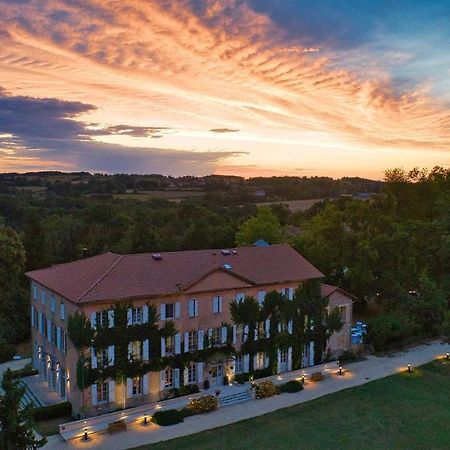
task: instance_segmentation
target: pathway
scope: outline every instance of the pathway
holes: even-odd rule
[[[304,390],[298,393],[280,395],[260,400],[251,401],[222,408],[212,413],[188,417],[182,423],[167,427],[159,427],[153,424],[144,427],[140,421],[129,424],[127,432],[114,435],[102,434],[95,434],[90,441],[86,442],[76,439],[64,443],[59,435],[50,436],[44,450],[70,450],[78,448],[95,449],[122,450],[146,444],[154,443],[204,431],[268,413],[348,388],[364,384],[370,381],[385,377],[406,369],[409,363],[414,367],[428,362],[450,351],[450,344],[435,343],[424,344],[387,357],[381,357],[369,356],[366,360],[350,364],[343,369],[348,369],[343,376],[333,374],[320,383],[307,383]],[[298,371],[287,374],[282,374],[283,380],[278,380],[277,376],[272,377],[276,383],[300,376],[302,371]]]

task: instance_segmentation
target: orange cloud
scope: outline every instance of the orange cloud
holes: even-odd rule
[[[93,0],[81,3],[56,0],[44,2],[34,0],[25,4],[7,3],[2,12],[4,32],[0,36],[0,77],[4,86],[12,93],[24,92],[34,96],[52,96],[95,104],[98,109],[84,114],[90,121],[113,126],[126,122],[140,127],[150,124],[201,133],[216,129],[244,130],[257,141],[266,136],[278,136],[300,144],[311,143],[310,133],[322,133],[340,145],[374,148],[449,150],[450,145],[450,115],[448,107],[429,94],[426,87],[397,95],[386,75],[376,79],[362,79],[351,71],[332,67],[325,51],[286,43],[286,37],[267,16],[256,12],[245,2],[233,0],[220,1],[204,0],[199,10],[194,10],[188,0],[109,1]],[[257,142],[248,148],[257,160]]]

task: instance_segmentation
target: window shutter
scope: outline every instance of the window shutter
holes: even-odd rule
[[[165,370],[161,370],[163,371],[160,371],[160,391],[164,391],[165,389]]]
[[[113,366],[115,362],[114,347],[113,345],[108,347],[108,358],[109,366]]]
[[[97,364],[97,360],[96,353],[94,347],[91,347],[91,367],[95,369],[99,366]]]
[[[177,302],[175,304],[175,318],[178,319],[179,319],[181,315],[180,312],[180,304],[181,303]]]
[[[96,406],[97,404],[97,386],[96,384],[92,384],[91,387],[91,398],[92,406]]]
[[[160,320],[165,320],[166,318],[166,306],[165,304],[161,304],[160,307]]]
[[[185,353],[189,352],[189,334],[190,333],[186,332],[184,334],[184,351]]]
[[[253,369],[256,370],[260,369],[260,367],[258,367],[258,358],[256,353],[253,357]]]
[[[166,342],[164,337],[161,337],[161,357],[165,357],[166,353]]]
[[[223,300],[222,296],[219,296],[218,299],[218,312],[222,312],[222,308]]]
[[[243,361],[243,365],[244,365],[243,369],[244,373],[248,373],[249,371],[249,354],[244,354]]]
[[[114,326],[114,310],[109,310],[108,313],[108,326],[109,328],[113,328]]]
[[[115,381],[112,380],[108,382],[108,398],[109,402],[115,402]]]
[[[203,350],[204,346],[204,332],[203,330],[199,330],[198,333],[198,350]]]
[[[278,333],[280,333],[282,328],[281,323],[282,322],[278,322]]]
[[[257,295],[258,299],[258,303],[261,305],[263,304],[265,299],[266,291],[259,291]]]
[[[61,320],[65,320],[65,305],[64,303],[60,303],[60,316]]]
[[[148,317],[149,309],[148,305],[144,305],[143,308],[143,323],[148,323]]]
[[[149,378],[148,374],[144,374],[143,377],[142,381],[143,385],[143,394],[148,394],[149,392]]]
[[[48,342],[51,342],[52,331],[51,326],[51,320],[49,319],[47,319],[47,336]]]
[[[132,310],[133,309],[129,308],[127,310],[127,326],[133,325],[132,324]]]
[[[232,328],[233,330],[233,344],[236,344],[237,340],[237,326],[235,325],[234,324]]]
[[[265,368],[269,367],[270,360],[268,355],[267,354],[266,352],[265,357],[265,366],[264,366]]]
[[[95,330],[96,328],[96,313],[94,312],[90,314],[90,316],[91,328]]]
[[[212,305],[213,313],[218,313],[218,297],[213,297],[212,301]]]
[[[61,331],[60,327],[57,327],[56,330],[56,345],[59,350],[61,350]]]
[[[42,312],[39,312],[38,315],[38,321],[39,331],[42,335],[43,333],[43,317]]]
[[[226,344],[227,340],[227,327],[225,326],[224,325],[221,329],[221,342],[222,344]]]
[[[281,352],[279,349],[277,352],[277,373],[280,373],[281,371]]]
[[[147,339],[143,341],[143,360],[147,361],[148,359],[149,361],[149,340]]]
[[[294,292],[295,292],[294,288],[288,288],[288,296],[289,300],[293,300],[294,296]]]
[[[202,387],[201,384],[203,381],[203,365],[205,365],[201,362],[200,362],[196,364],[197,370],[197,382],[200,388]]]
[[[256,324],[256,326],[254,330],[254,340],[257,341],[258,339],[258,324]]]
[[[244,325],[243,330],[243,337],[242,341],[245,342],[247,341],[248,337],[249,330],[249,326],[248,325]]]
[[[175,388],[179,388],[180,386],[180,370],[179,368],[175,368],[174,371],[174,386]]]
[[[193,301],[192,299],[188,301],[188,313],[189,317],[194,317],[195,313],[194,312],[194,299]]]
[[[287,362],[288,366],[288,371],[291,371],[292,369],[292,347],[289,347],[287,356],[288,358]]]
[[[194,316],[198,316],[199,312],[198,307],[198,300],[196,299],[194,299]]]
[[[129,341],[128,348],[128,360],[131,361],[133,356],[132,345],[131,341],[130,343]]]
[[[183,383],[186,387],[189,384],[188,369],[189,368],[184,368],[183,375]]]
[[[212,347],[212,339],[213,329],[211,328],[209,328],[207,334],[208,332],[208,347]]]
[[[180,354],[181,352],[181,338],[180,333],[176,333],[175,336],[175,354]]]
[[[131,398],[133,396],[132,391],[132,380],[131,378],[127,378],[126,385],[127,383],[127,398]]]
[[[270,319],[266,319],[265,324],[265,330],[266,338],[270,338]]]
[[[314,366],[314,342],[310,342],[309,347],[309,364],[310,366]]]
[[[293,323],[292,319],[288,321],[288,333],[291,334],[292,334],[293,330]]]

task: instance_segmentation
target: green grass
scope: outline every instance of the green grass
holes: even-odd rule
[[[269,414],[198,434],[138,448],[142,450],[197,449],[208,450],[257,449],[346,449],[421,449],[450,449],[450,362],[439,360],[416,369],[411,373],[401,373],[354,388],[349,389]],[[255,408],[259,407],[255,401]],[[199,416],[196,420],[202,420]]]

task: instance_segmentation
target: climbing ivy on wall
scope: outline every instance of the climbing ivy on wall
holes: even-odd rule
[[[98,324],[94,331],[89,320],[83,313],[78,312],[68,318],[68,334],[80,354],[77,364],[77,384],[80,390],[96,382],[111,378],[121,384],[128,378],[144,374],[150,371],[160,371],[167,367],[182,369],[191,362],[206,362],[219,352],[228,357],[238,355],[232,343],[233,332],[230,324],[223,323],[228,329],[226,344],[219,347],[210,346],[209,338],[205,332],[204,349],[165,357],[161,356],[161,337],[173,337],[177,332],[174,322],[170,320],[165,321],[163,327],[158,326],[159,317],[155,305],[148,304],[148,322],[127,326],[127,312],[132,304],[122,303],[107,308],[114,311],[114,327]],[[268,292],[262,305],[253,297],[247,296],[241,302],[233,301],[230,306],[232,321],[237,325],[245,329],[245,340],[242,344],[240,354],[249,354],[249,371],[254,372],[253,358],[256,353],[263,351],[269,356],[269,372],[273,374],[277,371],[277,349],[284,350],[292,346],[293,350],[293,369],[300,368],[304,352],[310,342],[314,342],[315,356],[315,364],[322,362],[327,341],[333,332],[341,330],[342,324],[337,307],[327,316],[325,312],[329,300],[320,296],[320,282],[310,281],[299,286],[291,301],[281,293],[274,291]],[[95,368],[91,366],[90,348],[100,349],[114,346],[114,365]],[[128,346],[131,341],[143,341],[149,339],[150,361],[129,360]],[[255,331],[260,323],[265,324],[266,319],[270,319],[270,336],[255,340]],[[292,334],[285,327],[279,328],[279,324],[286,324],[292,320]]]

